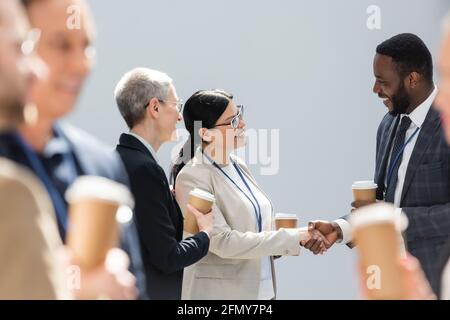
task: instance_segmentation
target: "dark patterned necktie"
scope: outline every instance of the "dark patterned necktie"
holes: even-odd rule
[[[404,116],[402,119],[395,136],[394,142],[387,174],[392,171],[392,174],[390,178],[388,177],[386,194],[385,197],[385,201],[393,203],[394,202],[396,185],[397,185],[398,175],[398,171],[400,164],[402,160],[403,152],[402,148],[404,147],[406,133],[411,124],[411,120],[408,116]],[[401,153],[397,162],[394,164],[395,159],[399,153]],[[393,165],[395,166],[391,169]]]

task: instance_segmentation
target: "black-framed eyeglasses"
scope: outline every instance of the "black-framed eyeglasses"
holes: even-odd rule
[[[181,99],[180,99],[176,101],[172,101],[168,100],[159,99],[157,100],[161,103],[171,103],[175,104],[178,112],[181,113],[184,105]],[[144,107],[144,109],[148,107],[150,103],[150,100]]]
[[[243,119],[244,110],[244,106],[242,105],[237,105],[237,114],[232,118],[230,122],[226,123],[220,124],[215,125],[215,127],[221,126],[225,126],[232,125],[230,126],[234,129],[237,129],[241,120]]]

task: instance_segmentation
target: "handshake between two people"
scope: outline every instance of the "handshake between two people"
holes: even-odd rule
[[[331,222],[319,220],[317,221],[313,221],[308,224],[308,228],[302,233],[299,241],[300,245],[308,249],[315,254],[323,254],[337,241],[342,238],[342,232],[339,226],[336,222]],[[198,210],[190,204],[187,204],[187,209],[195,218],[198,227],[198,231],[204,231],[210,235],[212,231],[214,221],[212,211],[205,213]]]
[[[332,247],[335,243],[343,240],[343,232],[340,226],[337,222],[333,221],[319,220],[315,220],[308,223],[308,231],[310,235],[309,239],[300,241],[300,245],[309,250],[316,255],[318,254],[322,254]],[[357,200],[351,203],[351,212],[357,209],[375,203],[372,201]],[[376,202],[382,202],[377,200]],[[325,246],[325,250],[323,249]]]
[[[309,250],[316,255],[325,253],[328,249],[332,247],[336,242],[342,240],[342,230],[336,222],[331,222],[323,220],[316,220],[308,223],[308,234],[307,238],[300,241],[300,245]]]
[[[309,250],[316,255],[325,253],[330,248],[337,242],[343,241],[343,232],[338,223],[334,221],[319,220],[315,220],[308,223],[307,233],[302,233],[299,242],[301,246]],[[197,231],[203,231],[210,235],[213,229],[214,220],[211,208],[206,212],[202,212],[196,209],[195,207],[188,203],[187,206],[188,211],[192,214],[196,221],[198,227]],[[359,201],[355,201],[351,203],[352,211],[359,208],[373,203],[374,202]]]

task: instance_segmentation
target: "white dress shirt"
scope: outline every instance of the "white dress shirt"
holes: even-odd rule
[[[145,140],[145,139],[138,135],[132,132],[128,132],[128,134],[134,137],[140,141],[149,151],[157,163],[159,164],[159,160],[156,152],[150,144],[150,143]]]
[[[260,284],[258,296],[258,300],[268,300],[273,299],[275,295],[272,276],[272,265],[269,257],[261,257],[261,269]],[[262,226],[262,231],[267,231],[271,230],[272,207],[269,200],[251,181],[244,176],[248,184],[256,198],[261,208]],[[229,164],[221,169],[238,185],[241,190],[245,192],[250,199],[254,202],[254,199],[243,182],[233,165]],[[255,217],[255,224],[257,227],[257,221],[254,208],[246,196],[242,194],[242,192],[238,191],[241,198],[248,208],[248,212],[251,212]],[[235,185],[230,180],[226,178],[227,181],[232,187],[237,189]]]
[[[400,115],[402,120],[406,115],[411,119],[411,123],[405,135],[405,143],[413,135],[417,128],[419,128],[419,132],[415,134],[409,143],[405,146],[398,171],[398,177],[395,191],[394,202],[394,206],[398,208],[400,207],[401,197],[407,171],[408,165],[420,132],[420,128],[421,128],[430,108],[436,97],[438,90],[436,86],[433,91],[427,99],[423,102],[408,115],[404,114]],[[336,220],[342,230],[343,238],[341,243],[345,244],[351,241],[351,232],[349,223],[343,219]],[[388,161],[389,165],[392,154],[392,148],[390,154]],[[385,186],[386,182],[387,177],[385,177]]]

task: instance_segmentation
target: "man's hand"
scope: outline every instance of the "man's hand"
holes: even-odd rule
[[[408,293],[407,299],[412,300],[435,300],[437,299],[435,295],[432,290],[418,259],[409,254],[408,253],[406,258],[400,261],[401,268],[404,276],[406,285],[406,289]]]
[[[306,239],[305,239],[304,235],[301,236],[300,245],[304,247],[312,252],[316,255],[318,254],[322,254],[326,252],[327,248],[331,246],[326,238],[320,231],[309,228],[308,227],[308,231]]]
[[[352,212],[357,209],[368,205],[374,204],[374,202],[370,201],[358,200],[351,202],[351,208],[352,206],[351,212]],[[376,203],[384,202],[385,201],[379,200],[377,200]]]
[[[325,238],[327,240],[325,244],[328,250],[337,240],[342,240],[342,231],[339,226],[336,222],[332,222],[321,220],[317,220],[308,223],[308,230],[314,230],[319,231]],[[312,245],[310,239],[304,246],[308,249]]]
[[[406,289],[406,293],[405,300],[436,300],[437,298],[433,292],[423,271],[418,260],[408,253],[406,258],[400,260],[399,263],[401,270],[403,279]],[[367,275],[361,265],[359,265],[360,283],[360,292],[363,299],[370,299],[369,290],[367,287]]]
[[[83,300],[92,299],[102,299],[100,298],[119,300],[129,300],[137,298],[138,291],[136,287],[136,278],[128,271],[129,261],[128,255],[122,249],[114,248],[108,251],[108,252],[104,263],[93,269],[86,270],[82,268],[80,271],[80,288],[70,288],[75,298]],[[64,248],[64,261],[67,267],[76,265],[71,252],[68,248]]]

